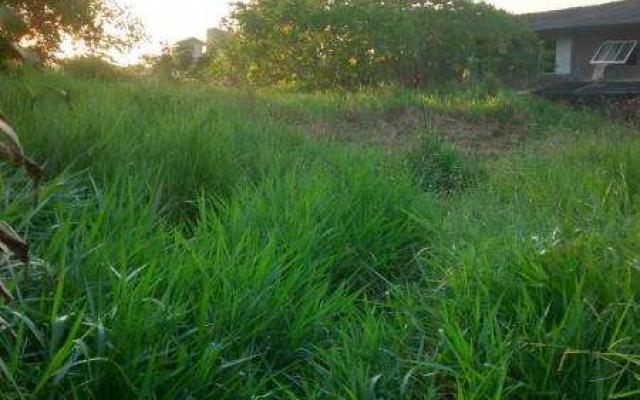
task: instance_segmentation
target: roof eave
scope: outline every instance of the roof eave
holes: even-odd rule
[[[537,27],[533,26],[531,27],[534,32],[545,35],[551,34],[574,33],[578,34],[604,30],[625,30],[633,27],[640,28],[640,23],[612,24],[602,23],[602,24],[563,26],[541,27]]]

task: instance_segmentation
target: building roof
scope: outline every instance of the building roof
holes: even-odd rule
[[[206,44],[203,41],[194,37],[189,37],[191,38],[184,39],[177,42],[176,43],[177,46],[182,45],[200,45],[204,46]]]
[[[616,1],[594,6],[570,8],[561,10],[529,14],[523,15],[529,22],[534,31],[548,31],[612,26],[619,25],[627,25],[640,24],[640,0],[624,0],[622,1]]]

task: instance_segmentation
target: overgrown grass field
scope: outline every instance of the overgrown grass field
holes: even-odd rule
[[[27,177],[2,163],[0,215],[30,241],[34,258],[29,280],[24,280],[20,268],[1,267],[1,278],[16,296],[16,302],[0,304],[0,397],[9,399],[53,398],[264,399],[457,399],[557,398],[574,399],[639,398],[640,390],[640,140],[632,128],[591,113],[505,92],[492,97],[471,91],[425,93],[390,88],[349,94],[234,90],[133,81],[111,82],[74,79],[55,74],[0,77],[0,107],[36,160],[46,164],[47,175],[34,208]],[[398,143],[384,144],[366,140],[368,120],[414,108],[481,130],[497,126],[519,136],[517,142],[485,156],[436,138],[442,127],[426,118],[406,131]],[[317,135],[317,126],[332,126],[330,134]],[[349,123],[331,124],[342,117]]]

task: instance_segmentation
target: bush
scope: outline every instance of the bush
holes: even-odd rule
[[[528,75],[536,66],[538,43],[533,34],[515,18],[486,4],[477,4],[467,0],[421,2],[421,7],[416,7],[414,1],[352,1],[342,0],[330,2],[316,0],[277,2],[266,0],[255,0],[248,3],[238,3],[232,17],[232,27],[236,28],[235,45],[229,46],[232,56],[226,55],[218,61],[234,64],[227,67],[215,66],[220,73],[232,72],[249,83],[266,84],[289,82],[315,87],[354,87],[392,82],[418,86],[465,80],[470,77],[472,81],[490,73],[509,81]]]
[[[473,185],[479,174],[470,161],[463,156],[460,151],[436,135],[429,135],[421,138],[413,150],[409,153],[408,162],[410,168],[414,173],[419,184],[424,190],[449,194],[461,191]]]

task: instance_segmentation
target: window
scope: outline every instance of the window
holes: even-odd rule
[[[539,59],[540,67],[543,73],[553,75],[569,75],[572,73],[573,61],[573,39],[570,37],[557,37],[552,39],[548,39],[543,42],[542,52]]]
[[[623,41],[608,41],[603,43],[596,52],[590,63],[592,64],[626,64],[629,60],[637,46],[638,41],[634,40],[625,40]]]
[[[562,37],[556,39],[556,69],[555,73],[559,75],[570,75],[573,70],[573,39],[570,37]]]

